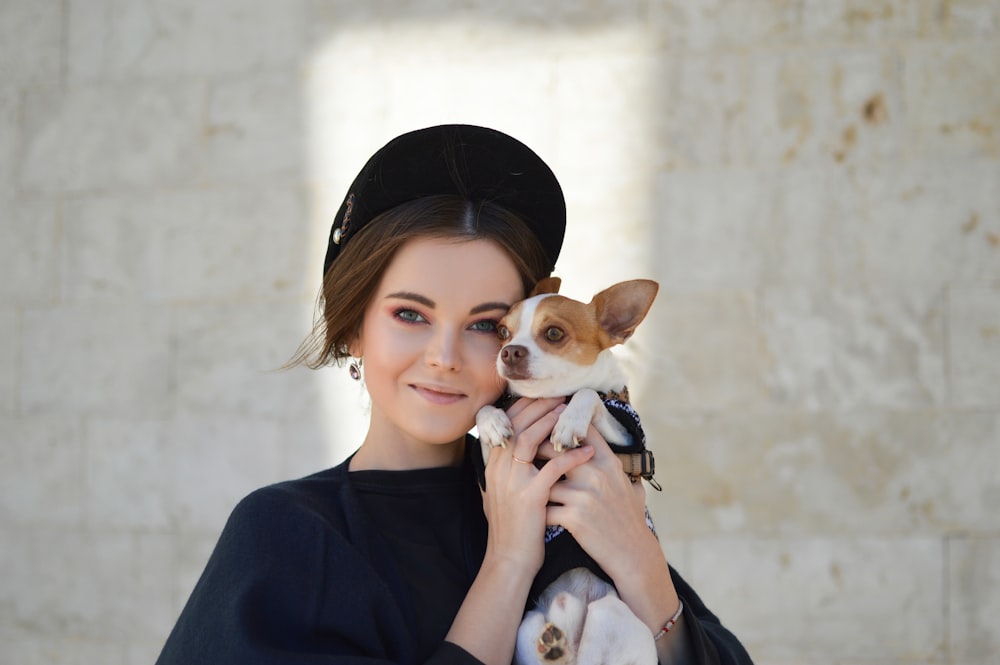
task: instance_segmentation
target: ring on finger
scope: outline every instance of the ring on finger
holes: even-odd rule
[[[519,463],[529,465],[533,465],[532,461],[522,459],[517,457],[516,455],[512,455],[512,457],[513,461]]]

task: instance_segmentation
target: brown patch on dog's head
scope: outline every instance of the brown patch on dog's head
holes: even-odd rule
[[[650,280],[632,280],[617,284],[596,294],[590,303],[585,304],[559,295],[550,296],[539,303],[532,324],[532,335],[539,346],[547,352],[562,356],[574,363],[584,365],[592,364],[601,351],[626,341],[645,317],[658,291],[658,284]]]
[[[546,277],[539,281],[533,288],[528,297],[545,294],[554,294],[558,293],[561,283],[561,279],[557,277]]]

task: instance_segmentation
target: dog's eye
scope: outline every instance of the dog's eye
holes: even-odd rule
[[[497,330],[498,337],[502,340],[506,340],[510,338],[510,332],[508,328],[504,325],[498,325]]]
[[[553,342],[557,342],[561,340],[564,336],[564,331],[559,328],[555,327],[549,327],[545,332],[545,336],[548,341]]]

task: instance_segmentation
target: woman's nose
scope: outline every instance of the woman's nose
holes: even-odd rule
[[[432,339],[425,353],[426,362],[431,366],[451,371],[460,370],[461,364],[460,342],[457,335],[449,331],[440,330]]]

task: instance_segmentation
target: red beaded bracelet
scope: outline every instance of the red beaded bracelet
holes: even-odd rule
[[[669,632],[679,619],[684,608],[683,601],[679,599],[679,606],[676,612],[666,623],[663,627],[654,637],[654,641],[657,641]]]

